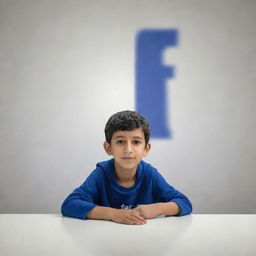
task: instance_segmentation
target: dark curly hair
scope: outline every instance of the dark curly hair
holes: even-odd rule
[[[150,137],[150,128],[148,123],[144,117],[140,114],[139,113],[134,111],[127,110],[125,111],[118,112],[112,115],[107,122],[105,128],[105,134],[106,140],[109,144],[110,143],[113,135],[116,131],[131,131],[135,129],[142,128],[142,129],[144,133],[146,145],[148,144]]]

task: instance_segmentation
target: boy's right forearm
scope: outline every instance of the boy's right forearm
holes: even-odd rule
[[[120,210],[113,208],[109,207],[97,206],[86,216],[89,219],[94,219],[109,220],[113,220],[113,215],[118,211]]]

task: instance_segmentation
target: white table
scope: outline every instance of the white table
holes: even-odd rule
[[[64,217],[56,214],[0,214],[0,255],[5,256],[34,255],[32,256],[65,255],[74,256],[79,255],[88,256],[92,255],[101,256],[111,255],[112,256],[123,256],[127,255],[131,256],[150,255],[158,256],[171,255],[176,256],[180,255],[203,256],[234,256],[238,255],[245,256],[249,255],[256,256],[256,215],[193,215],[181,217],[174,217],[158,218],[149,220],[147,224],[140,226],[132,226],[114,223],[109,221],[89,220],[82,220]]]

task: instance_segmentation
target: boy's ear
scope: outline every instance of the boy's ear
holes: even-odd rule
[[[149,141],[145,148],[144,153],[144,157],[148,154],[151,148],[151,143],[150,145]]]
[[[103,146],[105,150],[108,155],[112,155],[111,148],[110,144],[109,143],[105,141],[103,144]]]

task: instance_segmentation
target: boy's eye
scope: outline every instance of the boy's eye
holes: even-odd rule
[[[123,142],[123,140],[118,140],[117,139],[116,144],[122,144]]]
[[[141,144],[141,141],[140,140],[136,140],[135,139],[134,144]]]

